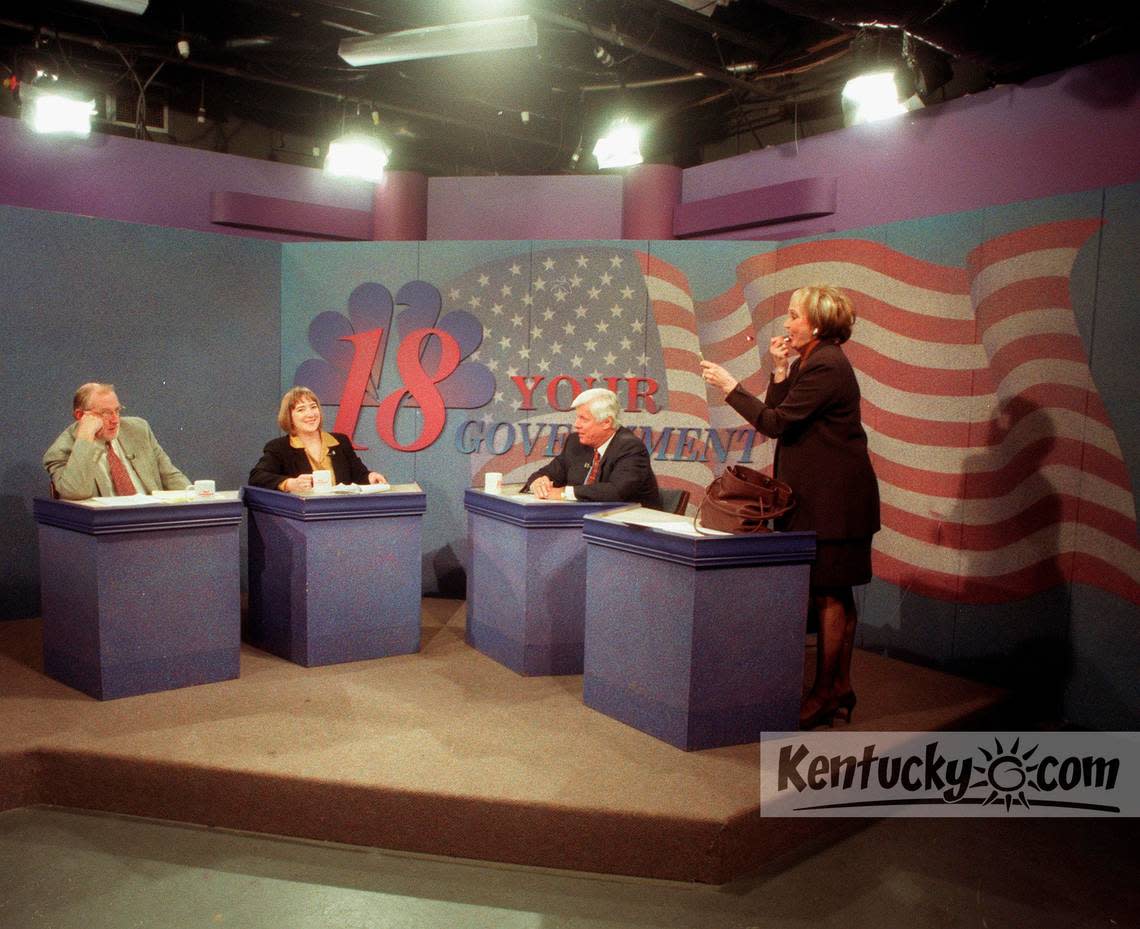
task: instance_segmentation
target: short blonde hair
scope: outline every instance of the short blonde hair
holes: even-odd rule
[[[592,388],[582,392],[572,400],[571,407],[575,409],[580,406],[585,405],[594,419],[600,422],[610,419],[615,430],[620,427],[620,405],[616,394],[611,390],[604,388]]]
[[[277,419],[279,427],[287,434],[293,434],[292,421],[292,412],[304,399],[311,399],[320,408],[320,402],[315,393],[309,388],[302,386],[295,386],[284,393],[280,404]],[[321,415],[320,427],[323,428],[323,409]]]
[[[95,382],[89,382],[80,386],[76,391],[73,398],[73,411],[87,411],[92,398],[98,394],[117,392],[114,385],[109,383]]]
[[[843,292],[833,285],[812,285],[799,288],[791,295],[790,302],[798,305],[806,315],[816,337],[825,341],[834,341],[842,344],[850,338],[856,319],[854,307],[849,297]]]

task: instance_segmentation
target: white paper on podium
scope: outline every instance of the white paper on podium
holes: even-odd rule
[[[159,505],[176,505],[235,501],[239,499],[239,490],[219,491],[209,496],[188,498],[184,496],[177,499],[166,496],[167,492],[160,492],[153,495],[141,494],[92,498],[70,502],[92,507],[113,507]]]
[[[729,536],[731,533],[708,529],[697,530],[691,517],[640,507],[636,507],[606,514],[602,518],[628,525],[637,525],[675,534],[698,538],[710,536]]]

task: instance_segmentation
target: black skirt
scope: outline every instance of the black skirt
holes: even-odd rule
[[[817,541],[816,559],[811,568],[810,587],[847,587],[869,583],[872,577],[871,556],[872,537],[854,539]]]

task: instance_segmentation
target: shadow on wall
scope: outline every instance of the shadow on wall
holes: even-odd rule
[[[0,600],[0,620],[28,618],[38,616],[40,610],[38,537],[32,510],[32,499],[38,496],[49,497],[49,480],[46,472],[31,465],[20,464],[10,468],[4,473],[3,486],[7,492],[0,495],[0,523],[4,528],[3,539],[0,543],[0,563],[5,564],[3,596]]]

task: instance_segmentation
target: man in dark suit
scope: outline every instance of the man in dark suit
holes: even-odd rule
[[[174,464],[158,442],[146,421],[136,417],[124,417],[113,384],[92,382],[82,385],[76,392],[73,402],[73,423],[61,433],[44,455],[43,465],[51,476],[56,493],[63,499],[78,500],[99,496],[149,494],[157,490],[181,490],[189,486],[190,481]]]
[[[620,425],[618,398],[614,392],[602,387],[581,392],[572,402],[576,415],[573,434],[569,436],[561,453],[529,477],[523,491],[529,490],[539,499],[560,500],[635,502],[647,507],[661,509],[662,502],[645,444],[629,429]]]

